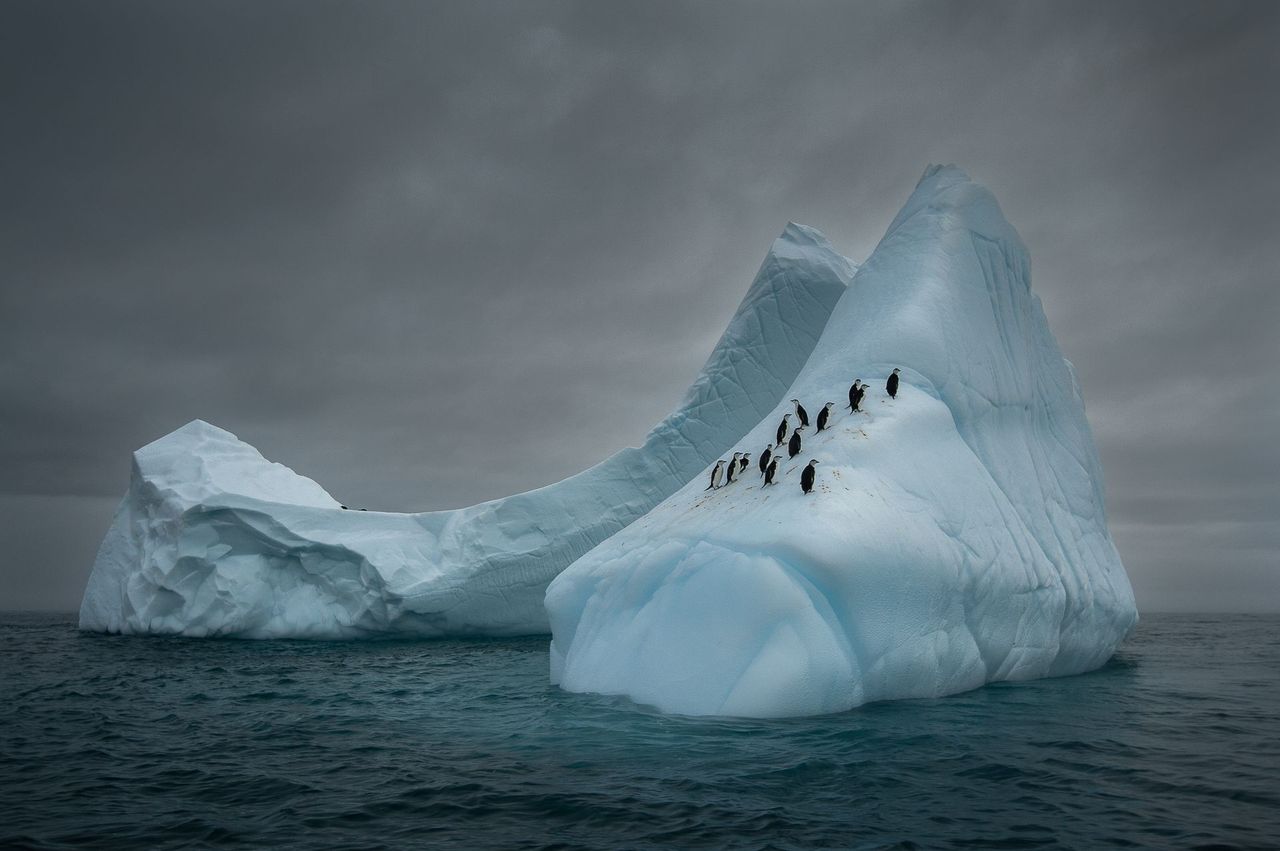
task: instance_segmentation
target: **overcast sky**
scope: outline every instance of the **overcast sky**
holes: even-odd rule
[[[225,428],[354,505],[405,511],[460,506],[557,481],[640,439],[677,402],[728,321],[771,241],[791,219],[817,227],[856,262],[865,259],[929,162],[956,162],[992,189],[1033,254],[1033,282],[1064,352],[1076,364],[1105,467],[1111,528],[1143,609],[1280,610],[1280,207],[1280,3],[647,3],[8,2],[0,19],[0,608],[76,609],[98,544],[128,483],[130,451],[199,416]]]

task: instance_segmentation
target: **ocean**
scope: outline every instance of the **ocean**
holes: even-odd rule
[[[119,637],[78,633],[73,615],[0,614],[0,848],[678,848],[1274,848],[1280,845],[1280,616],[1145,615],[1137,631],[1104,669],[1082,676],[994,686],[943,699],[878,703],[836,715],[768,721],[671,717],[617,698],[564,693],[547,682],[547,640],[311,642]]]

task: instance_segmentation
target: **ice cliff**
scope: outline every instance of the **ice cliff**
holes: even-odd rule
[[[825,401],[836,402],[831,426],[821,434],[806,428],[802,453],[779,470],[778,484],[764,489],[754,465],[740,481],[707,492],[707,469],[645,516],[595,548],[558,576],[545,596],[552,627],[551,678],[568,690],[620,694],[670,712],[699,715],[780,716],[834,712],[879,699],[944,696],[994,681],[1072,674],[1102,666],[1137,620],[1132,591],[1106,526],[1100,467],[1073,370],[1059,351],[1030,283],[1028,254],[991,194],[954,167],[931,167],[840,300],[807,363],[777,405],[734,448],[757,453],[770,443],[792,397],[801,399],[813,420]],[[858,378],[872,384],[860,414],[848,411],[848,387]],[[798,479],[808,459],[819,459],[815,493],[803,495]],[[894,366],[902,369],[899,397],[888,399],[884,382]]]
[[[204,636],[341,638],[391,634],[424,636],[541,634],[549,631],[543,600],[547,583],[569,563],[650,510],[728,448],[772,408],[804,364],[854,269],[817,231],[793,224],[777,239],[734,317],[677,410],[652,430],[641,447],[621,451],[600,464],[553,486],[459,510],[414,514],[344,511],[318,484],[264,458],[229,432],[197,420],[135,452],[131,483],[98,553],[79,612],[83,630]]]

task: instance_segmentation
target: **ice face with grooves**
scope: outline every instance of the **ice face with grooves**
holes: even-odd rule
[[[718,490],[704,491],[705,471],[646,515],[575,562],[548,588],[552,679],[568,690],[621,694],[674,713],[765,717],[834,712],[873,700],[946,695],[991,682],[1077,673],[1103,665],[1137,620],[1132,591],[1106,526],[1100,466],[1073,371],[1061,355],[1030,283],[1028,255],[991,194],[954,167],[931,167],[838,304],[807,364],[777,405],[734,449],[757,451],[768,443],[793,396],[812,410],[831,400],[838,404],[827,431],[805,434],[803,454],[780,467],[777,485],[766,488],[753,476]],[[847,388],[858,377],[871,385],[860,414],[847,410]],[[801,493],[800,472],[811,457],[820,460],[814,494]],[[889,400],[884,383],[893,367],[902,367],[900,393]]]
[[[416,514],[345,511],[316,483],[266,459],[231,433],[197,420],[135,452],[131,484],[100,549],[81,605],[80,628],[98,631],[199,636],[342,638],[384,635],[512,635],[548,633],[543,597],[549,580],[572,561],[649,510],[726,449],[774,405],[804,363],[855,268],[814,230],[792,223],[774,243],[740,307],[679,407],[648,434],[642,447],[627,449],[567,480],[534,491],[457,510]]]

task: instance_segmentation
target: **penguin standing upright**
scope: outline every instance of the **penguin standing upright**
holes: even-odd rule
[[[788,431],[789,421],[790,414],[785,414],[778,427],[776,434],[776,441],[775,445],[781,445],[786,439]]]
[[[729,461],[726,473],[726,479],[725,484],[732,483],[739,469],[739,458],[741,454],[740,452],[735,452],[732,459]]]
[[[760,471],[762,478],[765,474],[773,453],[771,447],[767,446],[766,447],[760,456],[759,463]]]
[[[848,393],[850,411],[856,412],[858,409],[858,405],[860,398],[859,394],[860,380],[855,380]]]
[[[791,402],[795,404],[796,408],[796,414],[798,418],[800,426],[808,426],[810,423],[807,412],[797,399],[792,399]]]
[[[854,400],[856,412],[861,410],[860,406],[862,401],[866,394],[868,385],[864,383],[859,383],[857,387],[855,400]]]
[[[748,467],[750,463],[750,453],[746,453],[744,452],[739,462],[739,473],[745,471]]]
[[[899,384],[899,368],[895,368],[889,377],[886,384],[886,390],[891,399],[896,399]]]
[[[774,454],[765,470],[765,479],[763,487],[774,483],[774,479],[779,466],[779,456]]]
[[[820,432],[825,429],[829,421],[831,410],[835,403],[831,402],[827,402],[817,416],[816,427],[816,431]]]
[[[815,469],[815,465],[819,463],[817,459],[812,459],[802,472],[801,482],[802,490],[805,494],[810,493],[813,487],[816,473]]]
[[[793,432],[788,444],[789,458],[794,458],[801,450],[801,442],[800,432],[803,426],[798,426]]]
[[[718,460],[715,465],[711,473],[710,479],[710,483],[705,490],[709,490],[718,487],[725,463],[723,460]]]

